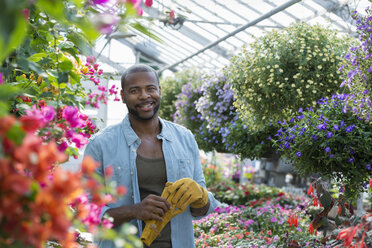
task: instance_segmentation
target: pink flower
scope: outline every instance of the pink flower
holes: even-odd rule
[[[111,34],[114,30],[115,26],[119,23],[120,19],[121,18],[116,15],[115,15],[107,13],[102,13],[98,15],[93,19],[93,21],[97,28],[101,33],[106,34]]]
[[[145,0],[145,6],[150,7],[152,6],[153,2],[152,0]]]
[[[62,143],[58,145],[58,150],[62,152],[63,152],[67,149],[68,145],[67,143],[63,141]]]
[[[109,0],[91,0],[94,5],[102,5],[106,4]]]
[[[99,75],[103,74],[103,70],[101,69],[99,69],[97,73]]]
[[[75,132],[72,136],[71,141],[75,144],[78,149],[82,148],[85,144],[89,143],[88,142],[87,138],[86,138],[81,134],[77,134]]]
[[[99,65],[100,64],[94,64],[93,66],[94,70],[96,70],[97,72]]]
[[[28,20],[30,15],[30,10],[26,8],[25,8],[21,10],[21,12],[25,19]]]
[[[86,59],[89,64],[89,65],[94,63],[95,61],[95,57],[93,56],[87,56],[87,58]]]
[[[67,106],[63,111],[62,115],[65,120],[69,123],[72,128],[79,128],[83,126],[84,126],[84,121],[79,118],[78,112],[78,108],[73,106]]]
[[[53,120],[55,115],[55,109],[51,106],[46,106],[41,108],[42,115],[44,116],[44,120],[45,122],[49,122]]]
[[[0,85],[4,83],[3,78],[3,74],[1,72],[0,74]]]

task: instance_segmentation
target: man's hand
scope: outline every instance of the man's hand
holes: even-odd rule
[[[192,208],[201,208],[207,205],[209,201],[208,193],[207,190],[190,178],[183,178],[168,186],[168,190],[171,194],[175,192],[175,196],[172,199],[172,205],[174,204],[176,207],[183,208],[187,207],[188,204]]]
[[[139,203],[135,204],[136,214],[136,219],[145,220],[143,221],[151,219],[156,220],[163,221],[163,217],[166,212],[171,209],[171,206],[169,202],[163,197],[150,194]]]

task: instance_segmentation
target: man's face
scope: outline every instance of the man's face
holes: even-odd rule
[[[139,120],[150,120],[157,116],[157,113],[160,106],[161,95],[160,88],[155,75],[153,72],[138,72],[129,74],[126,78],[123,90],[121,92],[122,100],[127,106],[129,114],[133,117]]]

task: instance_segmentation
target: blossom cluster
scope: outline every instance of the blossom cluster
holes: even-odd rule
[[[99,103],[107,104],[108,98],[110,96],[114,96],[114,101],[120,101],[118,94],[118,87],[114,85],[109,89],[102,85],[100,85],[100,77],[103,73],[103,69],[99,69],[99,64],[95,62],[95,56],[88,56],[85,65],[83,65],[80,71],[85,78],[90,81],[94,83],[97,88],[98,92],[92,92],[88,94],[87,99],[84,104],[95,108],[99,108]]]
[[[346,87],[354,94],[355,94],[358,100],[349,102],[351,105],[355,106],[354,113],[359,114],[368,121],[370,121],[370,115],[372,111],[372,104],[371,100],[372,92],[371,86],[372,78],[372,11],[372,4],[366,8],[366,16],[354,10],[352,17],[356,21],[357,31],[359,34],[359,38],[358,42],[355,46],[351,46],[348,53],[346,53],[345,58],[348,61],[340,67],[340,71],[344,72],[344,80],[340,85]]]
[[[96,230],[99,224],[86,218],[90,216],[99,216],[101,208],[113,199],[102,194],[103,186],[96,181],[93,174],[98,165],[90,158],[85,158],[82,163],[82,170],[75,173],[67,171],[55,165],[64,162],[67,158],[65,154],[59,151],[57,146],[53,141],[45,143],[28,128],[28,119],[17,120],[12,116],[5,116],[0,119],[0,136],[2,143],[2,156],[0,160],[0,196],[0,230],[2,234],[0,238],[0,246],[11,247],[19,242],[27,246],[41,247],[47,240],[57,240],[65,247],[75,247],[75,231],[72,227],[74,222],[79,221],[87,225],[90,231]],[[95,208],[87,209],[85,203],[79,200],[87,191],[92,197],[90,203]],[[70,212],[71,203],[76,210],[74,214]],[[109,227],[113,225],[110,223],[105,223]],[[46,113],[43,118],[49,119]]]
[[[242,53],[232,58],[231,64],[227,70],[227,77],[233,85],[237,100],[233,104],[238,109],[239,115],[246,123],[250,130],[260,129],[269,123],[274,123],[280,118],[291,116],[298,108],[314,106],[317,100],[339,90],[339,85],[341,81],[339,67],[343,60],[342,56],[347,49],[348,37],[339,37],[336,32],[317,25],[311,26],[305,23],[296,23],[280,31],[274,30],[259,38],[248,47],[243,49]]]
[[[191,79],[188,83],[182,87],[182,91],[178,96],[176,103],[175,121],[184,125],[196,134],[196,139],[200,148],[206,151],[216,150],[220,152],[226,152],[228,147],[226,144],[226,137],[229,133],[227,126],[237,120],[238,116],[233,106],[234,96],[230,83],[227,82],[224,74],[220,72],[213,75],[204,75],[195,80]]]
[[[116,28],[120,21],[120,15],[114,12],[112,6],[107,8],[103,8],[106,10],[98,14],[99,15],[94,16],[92,20],[100,32],[107,35],[112,33]],[[126,8],[134,8],[137,15],[142,16],[143,14],[143,10],[141,6],[143,0],[116,0],[117,4],[126,4]],[[110,0],[90,0],[91,4],[94,6],[100,5],[101,9],[107,5],[109,6]],[[153,3],[153,0],[145,0],[145,7],[151,7]]]
[[[47,106],[45,102],[39,101],[39,106],[33,105],[31,110],[26,110],[26,114],[20,118],[22,122],[23,129],[29,132],[37,132],[43,141],[47,141],[54,140],[58,145],[58,149],[61,151],[65,151],[69,145],[74,144],[75,147],[79,149],[88,143],[88,139],[97,129],[90,118],[87,115],[80,113],[77,107],[69,106],[60,107],[56,110],[51,106]]]

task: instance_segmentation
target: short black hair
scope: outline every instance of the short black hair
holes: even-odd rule
[[[125,70],[121,77],[121,86],[123,90],[124,88],[125,81],[128,75],[138,72],[152,72],[155,74],[157,81],[158,85],[159,83],[159,77],[157,72],[151,67],[145,64],[136,64],[132,66],[131,66]]]

